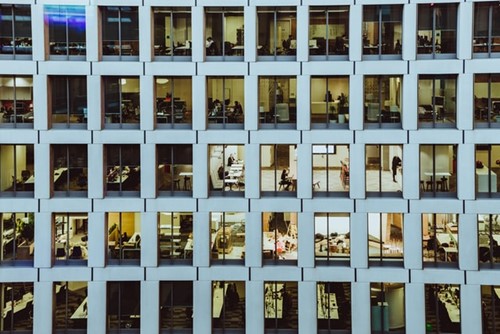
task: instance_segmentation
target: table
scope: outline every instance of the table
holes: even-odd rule
[[[495,173],[485,166],[482,168],[476,168],[475,172],[476,176],[477,191],[480,192],[497,192],[497,177],[496,173]],[[491,187],[491,189],[488,188]]]
[[[284,284],[280,283],[275,284],[273,283],[271,284],[265,284],[265,314],[265,318],[272,318],[274,319],[283,317],[283,296],[281,291],[284,291]]]
[[[317,319],[339,319],[339,315],[337,302],[335,293],[325,293],[324,289],[324,285],[318,284],[317,287]]]
[[[243,56],[244,54],[244,45],[236,45],[232,47],[233,52],[234,50],[234,55],[239,56]]]

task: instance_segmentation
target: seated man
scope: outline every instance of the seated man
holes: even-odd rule
[[[292,185],[291,177],[288,176],[288,171],[287,169],[283,169],[281,176],[281,180],[279,184],[280,186],[284,186],[284,190],[289,190],[290,185]]]

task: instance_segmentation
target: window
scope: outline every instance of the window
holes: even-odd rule
[[[20,213],[4,212],[0,214],[0,226],[2,233],[0,236],[1,242],[1,246],[0,259],[2,264],[19,263],[29,265],[33,265],[35,247],[34,240],[35,227],[34,224],[34,213]]]
[[[130,196],[139,196],[140,190],[140,146],[131,144],[132,145],[105,145],[106,159],[106,174],[105,178],[107,195]]]
[[[490,2],[483,3],[474,3],[474,16],[473,47],[474,57],[478,58],[481,57],[498,57],[500,50],[500,9],[496,3]]]
[[[52,128],[86,128],[88,115],[87,98],[87,81],[85,76],[49,76],[49,109],[51,112],[51,120]]]
[[[212,285],[212,327],[216,333],[220,331],[223,333],[227,330],[236,329],[243,331],[245,330],[245,282],[241,281],[214,281]]]
[[[460,286],[456,284],[425,284],[425,311],[426,331],[430,333],[461,333],[460,294]]]
[[[422,197],[451,197],[456,196],[457,188],[457,145],[420,145],[420,191]]]
[[[192,81],[191,77],[156,77],[155,81],[156,115],[156,128],[190,128],[192,121]]]
[[[173,262],[178,263],[188,262],[188,264],[191,264],[193,256],[193,214],[186,212],[160,212],[158,215],[159,256],[160,262],[165,263]]]
[[[500,145],[489,145],[476,145],[475,152],[476,157],[475,180],[475,189],[477,197],[500,197],[498,190],[500,190],[499,184],[500,180],[497,176],[500,171],[500,149]],[[494,162],[493,159],[497,159]]]
[[[259,119],[261,128],[295,128],[296,118],[296,111],[297,81],[296,77],[259,77]]]
[[[458,267],[458,214],[422,214],[422,244],[424,265],[434,265],[438,262],[440,266],[445,266]]]
[[[191,61],[192,35],[191,7],[158,7],[153,9],[154,23],[154,54],[156,60],[182,60]]]
[[[140,313],[141,309],[140,290],[140,282],[132,281],[117,281],[115,282],[107,282],[107,324],[108,330],[122,332],[123,328],[130,329],[140,329]]]
[[[297,260],[298,250],[298,236],[297,213],[293,212],[264,212],[262,215],[263,245],[262,243],[263,260],[273,260],[269,262],[293,262]]]
[[[70,282],[54,282],[55,307],[54,310],[54,321],[55,333],[62,333],[71,332],[71,330],[83,330],[87,328],[88,305],[87,300],[87,292],[88,282],[80,282],[72,281]]]
[[[0,25],[0,41],[2,58],[13,59],[31,59],[32,51],[31,10],[30,5],[22,5],[0,4],[0,14],[2,18]]]
[[[297,16],[295,7],[257,7],[257,44],[257,52],[259,60],[295,60],[296,56],[297,41],[296,36]]]
[[[160,195],[189,195],[192,193],[193,171],[193,159],[192,144],[179,144],[173,145],[163,144],[157,146],[157,161],[158,165],[157,170],[157,185]]]
[[[500,217],[496,214],[478,214],[478,254],[480,267],[486,268],[491,267],[496,267],[500,260]]]
[[[33,76],[0,76],[1,85],[0,96],[1,109],[0,110],[2,114],[0,125],[0,127],[33,128],[33,122],[34,118],[33,109]]]
[[[313,182],[312,187],[314,196],[348,196],[350,186],[349,165],[349,145],[312,145]]]
[[[296,196],[297,180],[297,162],[296,145],[276,144],[271,145],[261,145],[260,151],[261,185],[261,192],[265,195],[292,196]]]
[[[0,320],[0,325],[4,332],[17,332],[33,332],[33,313],[34,291],[34,284],[31,282],[17,282],[15,283],[4,283],[0,284],[3,293],[0,296],[1,305],[3,312],[3,316]],[[16,309],[20,309],[23,311],[16,311]]]
[[[86,29],[85,6],[59,5],[44,5],[45,24],[48,26],[49,40],[49,46],[50,58],[60,60],[68,59],[75,60],[85,60],[86,50]]]
[[[366,169],[366,191],[368,196],[381,196],[385,195],[398,196],[402,196],[403,182],[402,155],[403,145],[366,145],[365,149]]]
[[[244,81],[243,77],[207,77],[207,98],[208,118],[209,128],[234,128],[243,129],[244,119],[243,107],[244,103]]]
[[[495,334],[500,332],[499,322],[500,320],[500,311],[499,307],[498,300],[500,293],[500,286],[491,286],[481,285],[481,294],[482,316],[482,325],[483,333],[488,333]]]
[[[348,262],[350,259],[350,215],[347,213],[315,213],[314,217],[315,247],[315,259],[317,265],[325,265],[337,263],[340,261]]]
[[[84,196],[88,188],[87,183],[88,178],[87,157],[87,145],[81,144],[72,144],[70,145],[52,145],[53,159],[52,158],[53,165],[52,169],[53,175],[53,188],[55,195],[70,196],[75,194],[75,192],[79,192]]]
[[[399,213],[368,213],[368,248],[370,265],[383,265],[386,263],[390,262],[390,265],[403,265],[403,214]]]
[[[170,331],[178,333],[184,330],[187,333],[191,333],[191,329],[193,328],[193,281],[160,281],[160,323],[161,333]]]
[[[102,54],[106,59],[113,60],[138,60],[139,50],[139,32],[138,11],[137,7],[101,7],[102,27]]]
[[[419,75],[418,84],[418,117],[419,127],[430,127],[434,128],[451,127],[455,127],[456,115],[456,102],[457,80],[457,75]]]
[[[456,37],[457,23],[457,11],[458,5],[454,3],[439,4],[431,3],[429,4],[418,4],[417,44],[417,50],[418,58],[454,58],[456,53],[456,47],[457,41]]]
[[[205,7],[205,43],[207,60],[243,60],[244,52],[244,16],[242,7]]]
[[[12,145],[4,144],[0,146],[0,181],[1,189],[0,196],[33,196],[34,192],[35,179],[34,174],[34,145],[30,144],[26,145]]]
[[[140,213],[126,212],[111,212],[107,214],[108,240],[108,264],[120,264],[124,263],[131,264],[139,264],[140,260],[141,232],[141,217]]]
[[[293,329],[296,333],[298,330],[298,286],[297,282],[279,282],[273,281],[271,282],[264,282],[264,313],[265,333],[275,333],[276,330],[283,329]]]
[[[104,118],[105,128],[139,128],[140,116],[140,98],[139,79],[136,77],[103,77],[104,91]]]
[[[351,331],[351,287],[349,282],[317,282],[317,323],[318,333],[334,333],[338,331]]]
[[[363,7],[363,54],[364,58],[371,59],[373,58],[378,59],[380,58],[401,59],[402,47],[402,23],[403,5],[368,5]]]
[[[54,247],[56,263],[60,263],[67,264],[69,259],[71,263],[72,263],[85,265],[88,257],[88,217],[86,213],[56,213],[53,218],[54,224]]]
[[[209,145],[209,173],[210,191],[213,195],[236,196],[243,196],[245,188],[245,164],[244,145]]]
[[[311,104],[310,108],[311,112],[311,124],[312,128],[348,128],[349,118],[349,103],[348,99],[349,89],[349,76],[331,76],[325,77],[313,76],[311,79]]]
[[[371,315],[371,333],[377,334],[388,333],[405,333],[405,288],[403,283],[370,283]]]
[[[211,212],[210,217],[211,245],[211,257],[214,262],[221,263],[244,263],[245,253],[245,214],[238,212]]]
[[[365,119],[365,127],[369,128],[376,127],[392,127],[401,128],[402,108],[401,95],[402,97],[402,76],[364,76],[364,97]]]
[[[346,59],[349,51],[349,6],[332,6],[330,7],[310,7],[309,14],[309,54],[311,60],[326,60],[338,58],[342,59]]]
[[[500,74],[474,74],[474,120],[476,128],[483,127],[500,127],[500,90],[496,88],[500,83]]]

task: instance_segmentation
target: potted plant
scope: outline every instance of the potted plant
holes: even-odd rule
[[[339,123],[344,123],[346,118],[346,116],[344,115],[348,114],[349,109],[348,104],[348,97],[343,93],[341,93],[337,98],[339,102],[338,119]]]
[[[329,111],[328,118],[330,123],[337,123],[338,119],[338,113],[334,105],[332,105],[329,107]]]

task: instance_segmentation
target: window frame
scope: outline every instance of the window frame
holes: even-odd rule
[[[459,242],[459,215],[454,213],[423,213],[421,218],[422,238],[422,259],[423,267],[455,268],[459,268],[460,253]],[[439,241],[438,234],[446,235],[449,243]],[[426,260],[425,251],[433,251],[434,254],[430,260]],[[451,229],[446,225],[456,226],[456,233],[453,233]],[[444,222],[444,228],[438,226],[438,217],[441,219],[440,222]],[[448,262],[447,251],[451,254],[456,253],[455,255],[451,255],[451,260]],[[424,232],[426,220],[427,216],[427,236]],[[446,219],[452,219],[451,223],[446,223]],[[441,229],[444,231],[438,232],[437,230]],[[447,227],[450,231],[446,232]],[[448,251],[443,248],[448,248]],[[454,247],[451,246],[453,242]],[[454,257],[456,260],[452,261]]]
[[[49,124],[52,129],[66,128],[73,129],[87,129],[88,114],[87,91],[87,76],[49,76],[49,83],[48,87],[49,93],[49,113],[50,111]],[[56,113],[56,100],[62,96],[63,95],[65,104],[64,109],[66,109],[64,114]],[[56,89],[57,81],[65,82],[65,90],[64,94]],[[77,122],[71,120],[72,115],[80,115],[78,112],[72,113],[73,109],[79,110],[81,106],[82,111],[81,116],[78,116]],[[65,115],[67,120],[64,122],[56,122],[54,119],[57,115]],[[83,95],[75,95],[81,92],[77,92],[74,88],[76,86],[84,87]],[[81,103],[82,97],[84,97],[84,105],[78,105],[79,98]],[[81,79],[80,83],[77,82]]]
[[[456,59],[457,46],[458,4],[454,2],[449,3],[441,3],[437,4],[433,3],[418,4],[417,7],[416,52],[417,59]],[[455,28],[450,30],[455,32],[455,37],[454,52],[448,53],[441,53],[442,36],[441,27],[438,27],[438,21],[441,22],[442,16],[441,18],[442,13],[448,13],[453,10],[454,14]],[[429,44],[419,45],[419,32],[426,30],[420,28],[419,10],[424,11],[426,6],[430,6],[432,10],[431,17],[431,39],[428,41],[433,41]],[[437,29],[440,31],[441,39],[440,37],[441,43],[437,45],[436,38],[438,35]],[[430,52],[423,52],[428,50],[430,44]],[[419,53],[419,46],[423,51]],[[443,29],[447,31],[451,29]],[[444,28],[448,28],[445,25]]]
[[[243,28],[237,29],[234,32],[237,37],[240,36],[241,41],[243,44],[237,46],[242,46],[243,48],[238,50],[239,55],[233,54],[232,43],[226,44],[229,40],[227,35],[232,32],[227,30],[226,17],[229,16],[239,17],[240,15],[244,24],[244,8],[239,6],[233,6],[229,7],[225,6],[223,7],[205,7],[204,14],[205,18],[205,37],[204,41],[210,37],[213,38],[213,43],[219,43],[220,50],[215,49],[215,54],[211,55],[210,53],[210,49],[206,47],[204,49],[205,57],[206,61],[244,61],[244,31]],[[221,23],[221,31],[219,36],[214,35],[210,36],[206,34],[209,29],[208,22],[210,21],[208,18],[212,14],[214,18],[220,15],[220,22],[214,24]],[[237,31],[239,30],[242,32],[243,36]],[[226,49],[231,46],[231,49]],[[241,14],[239,15],[233,15],[235,14]],[[215,20],[212,20],[213,23]]]
[[[258,76],[259,115],[259,129],[296,129],[297,125],[297,99],[296,95],[293,91],[297,92],[297,76]],[[286,111],[283,111],[285,114],[285,121],[278,121],[281,117],[276,108],[278,104],[287,106]],[[266,99],[261,100],[261,97],[266,94],[267,92],[267,100],[269,103],[269,109],[267,112],[264,105]],[[285,84],[288,95],[287,101],[285,104],[284,91],[281,84]],[[266,92],[263,88],[265,80],[269,80],[269,84]],[[269,95],[273,95],[270,100]],[[289,120],[286,120],[287,115]]]
[[[9,16],[14,19],[11,22],[11,28],[10,45],[14,45],[14,47],[10,46],[11,52],[7,52],[3,53],[4,47],[3,45],[0,49],[3,52],[0,56],[1,59],[30,60],[32,59],[32,29],[31,6],[22,4],[1,4],[0,9],[10,9]],[[29,26],[29,36],[18,36],[21,24],[24,27]],[[19,19],[26,16],[25,12],[29,12],[29,24],[27,25],[25,20]],[[19,52],[22,50],[26,52]],[[21,40],[22,38],[22,42],[18,42]]]
[[[227,215],[235,215],[233,214],[243,215],[243,220],[239,222],[245,227],[245,218],[243,212],[226,212],[210,212],[211,242],[211,246],[210,250],[211,254],[211,261],[213,264],[230,265],[236,264],[243,265],[245,264],[245,254],[246,246],[245,235],[243,232],[244,243],[242,254],[240,258],[232,258],[226,257],[226,250],[230,248],[232,250],[234,241],[231,236],[233,227],[236,223],[234,222],[228,222],[226,218]],[[216,223],[220,224],[217,230],[214,233],[212,228]],[[219,244],[219,239],[221,233],[223,241]],[[216,216],[220,216],[220,221],[216,221]],[[231,239],[230,245],[227,240]],[[218,246],[222,244],[222,249]],[[222,258],[220,258],[220,254],[222,254]],[[217,257],[214,256],[216,252]]]
[[[27,128],[32,129],[34,125],[33,83],[33,76],[19,75],[0,75],[0,80],[11,80],[12,82],[13,95],[12,104],[8,110],[2,105],[3,118],[0,123],[0,128]],[[23,94],[16,92],[26,87],[21,85],[22,81],[26,81],[29,85],[30,81],[32,86],[28,86],[30,91],[31,100],[22,100],[17,97]],[[0,99],[4,100],[1,95]],[[11,99],[4,99],[9,100]]]
[[[402,163],[404,158],[403,155],[404,144],[367,144],[365,147],[365,175],[366,179],[365,184],[366,197],[392,197],[403,198],[403,181],[404,181],[402,172],[403,168]],[[370,182],[369,171],[372,171],[368,167],[373,164],[372,160],[374,163],[377,158],[375,166],[379,168],[375,170],[377,173],[377,179],[378,183],[376,189],[372,190],[368,187],[373,184]],[[391,162],[387,161],[384,161],[384,156],[383,152],[381,152],[386,150],[393,154]],[[393,182],[384,181],[384,174],[392,170]],[[368,157],[368,151],[372,151],[377,150],[378,155],[374,156]],[[399,158],[399,164],[395,164],[396,170],[392,168],[396,161],[397,162],[396,158]],[[397,190],[391,189],[395,182]],[[399,183],[395,178],[400,174],[401,176],[397,178],[401,181]],[[391,166],[390,169],[385,166]],[[386,190],[388,188],[391,190]]]
[[[260,169],[259,173],[260,181],[260,195],[267,197],[271,196],[278,197],[296,197],[297,195],[298,182],[296,173],[298,173],[297,166],[297,160],[298,158],[296,154],[297,148],[297,144],[260,144]],[[290,151],[291,147],[294,147],[295,160],[294,158],[295,165],[286,167],[281,171],[281,166],[277,166],[277,163],[271,163],[269,167],[271,167],[271,171],[273,174],[273,187],[269,190],[264,190],[264,178],[265,180],[264,172],[267,167],[263,167],[263,160],[264,150],[268,150],[273,162],[278,162],[281,156],[278,152],[281,146],[288,147],[288,160],[290,163]],[[287,170],[286,179],[283,179],[283,172]]]
[[[310,94],[311,98],[310,105],[310,120],[312,129],[328,129],[332,128],[339,129],[349,129],[349,104],[348,100],[350,81],[350,77],[346,75],[336,76],[328,76],[311,76],[310,82],[311,86]],[[316,90],[314,86],[320,85],[324,82],[316,85],[314,83],[318,80],[324,81],[325,84],[324,101],[313,101],[313,94]],[[336,86],[342,86],[340,82],[346,80],[347,80],[347,92],[342,92],[335,98],[333,98],[330,90],[339,90]],[[324,109],[324,121],[317,121],[314,115],[323,116],[323,113],[315,113],[318,110]],[[319,105],[321,107],[324,102],[324,108],[316,108],[315,105]],[[330,87],[330,82],[336,87],[333,88]]]
[[[193,281],[160,281],[159,284],[160,295],[159,302],[160,324],[160,333],[175,331],[176,333],[181,332],[192,333],[193,325],[193,312],[194,308],[193,297],[194,294]],[[177,327],[174,321],[175,308],[185,308],[183,319],[187,321],[188,326],[184,327]],[[176,298],[177,295],[186,296],[191,300],[185,305],[176,305]],[[170,294],[168,296],[165,290],[169,290]],[[170,314],[171,318],[165,315]],[[186,288],[188,284],[190,287]]]
[[[86,24],[85,7],[78,5],[46,5],[44,7],[44,17],[46,24],[46,28],[48,32],[48,52],[50,60],[68,60],[81,61],[86,59]],[[79,21],[79,19],[83,18],[84,29],[83,34],[84,41],[70,41],[71,26]],[[54,21],[60,23],[64,23],[65,33],[65,41],[63,42],[51,41],[52,33],[56,34],[53,30]],[[56,47],[65,49],[65,52],[61,53],[56,52]]]
[[[363,5],[363,30],[366,30],[366,25],[370,22],[374,22],[377,26],[377,34],[379,38],[377,42],[375,54],[364,49],[370,49],[371,45],[365,45],[365,36],[367,41],[367,37],[363,34],[362,53],[362,58],[365,60],[384,60],[382,59],[398,60],[402,59],[402,50],[403,32],[399,40],[400,42],[399,49],[400,47],[399,53],[395,50],[391,53],[385,53],[382,47],[386,45],[384,38],[384,24],[388,22],[399,22],[402,33],[403,31],[403,4],[386,4],[382,5],[376,4],[378,5]],[[377,17],[377,21],[365,21],[367,10],[374,9]],[[388,21],[384,20],[384,13],[388,8],[392,14]],[[401,21],[389,21],[392,19],[392,15],[396,14],[396,10],[399,10],[398,15],[401,19]]]
[[[157,144],[156,148],[157,174],[157,191],[159,196],[178,196],[187,197],[192,196],[193,192],[194,175],[193,170],[193,144]],[[170,189],[166,186],[162,185],[163,181],[161,180],[163,172],[163,168],[167,174],[171,174],[171,185]],[[181,158],[187,154],[184,152],[191,152],[190,159],[191,165],[178,163],[175,162],[183,159]],[[188,170],[190,165],[191,167],[191,171],[187,170],[178,174],[175,173],[175,170],[185,166]],[[181,173],[185,173],[185,175],[180,175]],[[165,153],[166,157],[162,154]]]
[[[494,73],[488,73],[486,74],[474,74],[474,94],[473,119],[475,128],[500,128],[500,93],[491,87],[495,84],[500,84],[500,74]],[[477,85],[487,83],[487,98],[482,97],[482,98],[477,97],[478,91]],[[483,102],[486,98],[486,106],[480,107],[481,102]],[[487,77],[487,81],[479,81],[483,77]],[[484,115],[484,109],[486,109],[486,115]]]
[[[192,77],[190,76],[157,76],[155,79],[155,106],[156,110],[155,119],[155,127],[158,129],[192,129]],[[189,92],[188,93],[183,89],[176,89],[176,81],[178,86],[184,85],[180,81],[186,80],[188,81]],[[170,80],[170,89],[166,88],[166,94],[165,98],[159,96],[159,92],[164,84],[167,86]],[[184,100],[179,99],[184,98],[189,94],[189,98]],[[182,94],[182,97],[176,97],[176,94]],[[161,119],[165,119],[165,122],[160,122]],[[186,109],[191,106],[191,110]]]
[[[500,226],[497,221],[499,215],[495,214],[478,214],[478,253],[479,269],[500,268],[500,248],[497,239],[500,239]],[[487,245],[482,244],[481,235],[486,235],[488,243]],[[486,233],[482,232],[481,223],[488,226]],[[485,217],[488,217],[488,223],[486,223]],[[493,218],[495,222],[493,224]],[[483,220],[479,219],[483,218]]]
[[[84,254],[88,252],[88,213],[69,213],[71,212],[61,213],[52,213],[53,235],[54,255],[54,263],[57,265],[79,265],[86,266],[89,258]],[[70,234],[70,218],[82,218],[82,227],[87,233],[83,235],[87,237],[87,241],[80,240],[85,244],[75,244],[71,247]],[[57,241],[58,235],[57,233],[58,229],[58,218],[62,219],[60,222],[64,228],[65,225],[67,230],[58,236],[60,237],[65,236],[64,243],[62,241],[64,253],[63,258],[57,256],[58,254],[58,249],[62,248],[58,246],[59,242]],[[78,247],[81,249],[82,253],[80,258],[73,258],[71,248]]]
[[[245,122],[242,102],[244,105],[244,77],[240,76],[206,76],[207,96],[208,101],[207,106],[207,129],[243,129]],[[219,80],[222,80],[222,100],[220,101],[220,106],[223,110],[218,110],[218,106],[213,103],[219,99],[213,97],[211,92],[209,92],[209,87],[220,87]],[[237,86],[240,84],[243,89],[242,101],[231,101],[231,97],[235,98],[231,90],[235,91],[233,86]],[[241,115],[235,115],[235,110],[230,108],[226,103],[227,99],[231,103],[238,102],[241,107]],[[210,104],[210,100],[212,100],[212,107]],[[227,93],[230,96],[226,96]]]
[[[296,265],[298,260],[298,244],[299,240],[298,235],[298,216],[297,212],[263,212],[262,215],[262,252],[262,263],[265,265]],[[280,233],[277,219],[278,215],[283,217],[282,221],[287,230],[287,232]],[[289,258],[282,258],[281,254],[288,252],[290,253],[294,251],[295,253]],[[267,225],[268,227],[266,232],[264,226],[266,217],[268,218]],[[287,225],[285,217],[288,213],[290,220]],[[265,257],[270,253],[271,259]],[[287,243],[289,243],[289,248],[287,251]],[[277,239],[282,237],[282,240]],[[286,238],[285,242],[282,241]]]
[[[458,172],[457,168],[458,146],[457,144],[421,144],[419,148],[419,170],[420,176],[425,175],[426,179],[420,179],[420,198],[440,197],[456,198],[457,194],[457,176]],[[437,161],[437,148],[444,147],[453,150],[453,156],[451,157],[452,165],[448,167],[449,172],[439,172],[436,170],[444,168],[437,168],[436,159]],[[432,152],[430,156],[431,162],[431,171],[427,172],[423,171],[423,157],[424,153],[423,149],[427,148],[429,146]],[[437,189],[441,181],[441,192]],[[436,181],[436,177],[441,177],[440,182]],[[455,180],[455,187],[452,186],[452,180]],[[427,181],[427,177],[431,177],[429,181]],[[427,190],[430,185],[431,191]],[[444,186],[446,189],[442,190]],[[443,185],[443,181],[446,183]]]
[[[88,282],[55,281],[53,284],[53,293],[55,297],[54,313],[54,318],[53,320],[55,333],[64,333],[83,330],[87,329],[88,301],[87,303],[88,293]],[[70,289],[68,285],[73,283],[85,285],[84,291],[85,295],[78,297],[81,298],[85,297],[82,301],[78,301],[79,307],[74,311],[70,305],[70,294],[75,299],[77,294]],[[57,321],[57,316],[62,313],[64,316],[64,323],[62,324]],[[77,311],[82,312],[78,318],[72,318],[72,314],[76,314]],[[83,289],[81,288],[77,290]]]
[[[245,184],[246,180],[245,173],[245,160],[239,155],[240,151],[244,151],[245,146],[242,144],[209,144],[208,148],[209,163],[208,182],[209,196],[240,197],[244,197],[245,193]],[[229,148],[234,148],[234,152],[228,154]],[[231,161],[231,166],[229,166],[229,161]]]
[[[403,213],[392,212],[388,213],[384,212],[385,213],[368,213],[368,241],[367,239],[368,247],[368,260],[370,266],[379,266],[404,267],[404,217]],[[401,246],[396,248],[397,249],[399,248],[401,252],[396,254],[395,256],[388,256],[384,250],[384,245],[387,241],[391,241],[390,237],[384,241],[384,231],[383,224],[384,220],[387,224],[389,220],[390,215],[393,222],[395,215],[399,215],[401,224]],[[379,218],[378,223],[378,232],[380,237],[379,241],[379,245],[378,254],[370,255],[370,242],[376,242],[376,240],[370,238],[371,234],[370,235],[371,219],[377,214]],[[392,229],[392,223],[390,227]]]
[[[461,297],[460,288],[460,284],[436,284],[424,284],[425,314],[425,323],[431,328],[426,330],[433,333],[440,333],[444,332],[449,333],[461,333],[461,328],[462,316],[460,313],[460,307],[459,310],[459,314],[460,318],[459,322],[451,323],[452,328],[442,329],[443,325],[441,319],[440,312],[447,309],[439,306],[445,306],[439,304],[442,303],[441,298],[437,289],[445,289],[451,291],[454,289],[453,293],[458,300],[459,305]],[[435,324],[437,328],[433,330],[431,321],[428,319],[435,319]],[[427,308],[428,303],[430,307],[432,305],[431,309]],[[458,291],[458,298],[456,295],[456,291]],[[448,298],[451,300],[452,297]]]
[[[256,21],[257,35],[257,44],[259,44],[260,36],[266,33],[266,31],[262,32],[260,30],[260,21],[266,21],[266,23],[272,23],[272,31],[273,35],[272,40],[274,41],[274,45],[269,45],[270,49],[268,54],[264,54],[266,45],[257,45],[257,61],[296,61],[296,51],[289,47],[290,54],[282,54],[277,50],[282,48],[281,47],[282,42],[277,40],[278,35],[277,31],[278,26],[277,22],[283,14],[291,15],[291,20],[297,22],[297,6],[258,6],[257,9]],[[296,38],[297,34],[296,28],[294,29],[291,21],[290,34],[291,36]],[[270,14],[272,17],[271,21],[265,18],[261,19],[260,16],[268,16],[265,14]]]
[[[34,144],[0,144],[0,153],[3,149],[12,148],[12,159],[13,165],[12,169],[13,171],[11,187],[6,189],[0,190],[0,197],[25,197],[30,198],[34,197],[34,191],[36,184],[35,176],[34,173],[35,169],[34,148]],[[20,169],[18,165],[18,152],[20,147],[25,147],[25,161],[24,168],[20,176],[17,171]],[[3,165],[8,163],[4,161],[0,160],[0,168],[4,168]],[[28,169],[28,165],[33,164],[32,170]]]
[[[350,235],[351,225],[351,220],[350,213],[339,213],[335,212],[319,213],[318,212],[314,214],[314,223],[315,233],[314,237],[315,245],[315,262],[316,266],[341,265],[350,265],[351,255]],[[344,234],[344,239],[349,240],[348,246],[342,246],[342,253],[335,252],[331,250],[331,246],[334,245],[334,241],[330,242],[330,239],[338,237],[331,234],[337,234],[337,232],[330,232],[331,218],[348,218],[348,232]],[[324,239],[317,241],[319,238],[318,226],[320,218],[326,216],[326,257],[321,256],[316,253],[323,252],[322,242]],[[346,256],[342,256],[337,254],[346,254]],[[319,250],[316,244],[320,244]],[[343,251],[347,249],[347,253]],[[349,233],[349,238],[346,237]],[[339,241],[335,244],[338,245]],[[342,242],[343,245],[346,242]]]
[[[52,144],[51,147],[52,156],[51,175],[51,185],[53,193],[55,197],[86,197],[88,192],[88,160],[87,145],[83,144]],[[78,182],[82,182],[82,186],[78,185],[81,189],[71,189],[72,169],[82,169]],[[56,182],[65,176],[66,181],[61,182],[65,184],[66,190],[57,190]],[[79,162],[81,158],[85,159],[84,164],[80,167]],[[60,157],[56,155],[60,149],[60,152],[65,151]],[[60,159],[64,159],[64,163],[60,164]],[[57,163],[59,166],[56,167]]]
[[[107,330],[112,333],[116,331],[120,332],[122,327],[134,331],[138,331],[140,327],[140,318],[141,304],[140,295],[141,297],[140,281],[108,281],[106,284],[106,316]],[[130,297],[131,296],[138,299],[136,302],[139,306],[139,310],[132,310],[133,312],[137,312],[137,314],[130,314],[127,319],[122,306],[129,304],[126,297]],[[118,327],[113,326],[112,318],[113,314],[110,313],[113,307],[113,303],[118,303],[116,308],[117,314],[115,315],[118,323]],[[115,299],[111,293],[114,291],[117,294]]]
[[[140,176],[141,171],[140,164],[141,161],[140,156],[141,149],[139,144],[104,144],[105,151],[104,155],[105,167],[104,172],[105,196],[116,197],[120,196],[133,197],[140,197]],[[139,163],[131,169],[124,161],[124,156],[128,155],[132,156],[135,152],[139,155],[132,158]],[[134,190],[124,189],[124,182],[130,178],[130,176],[133,176],[133,181],[139,184],[134,186],[139,188],[138,190]],[[107,170],[112,162],[107,160],[113,157],[114,153],[118,155],[118,165],[113,165],[113,170]],[[110,189],[110,184],[117,184],[119,189]],[[109,152],[113,149],[117,149],[119,152]],[[124,152],[124,150],[129,150],[129,152]],[[132,187],[130,184],[126,188]],[[113,175],[113,177],[110,181],[110,179]]]
[[[137,6],[99,6],[101,19],[100,21],[101,27],[100,35],[102,40],[100,44],[101,58],[105,61],[109,60],[112,61],[135,61],[139,60],[139,15],[139,11]],[[130,13],[130,16],[136,15],[137,19],[137,31],[136,36],[133,36],[130,42],[138,44],[136,51],[131,44],[130,47],[130,54],[123,54],[124,44],[122,29],[127,27],[122,27],[122,23],[127,21],[122,18],[123,13]],[[118,54],[114,53],[116,49],[115,41],[110,41],[114,44],[105,45],[106,42],[105,37],[108,29],[106,20],[113,11],[117,11],[116,25],[118,41]],[[112,54],[109,46],[112,46],[114,51]],[[130,27],[131,29],[127,31],[130,31],[135,27]],[[130,23],[134,23],[132,19]]]
[[[348,60],[349,54],[349,47],[344,45],[349,43],[349,14],[350,10],[349,6],[311,6],[309,9],[309,21],[324,19],[319,13],[324,13],[325,25],[325,50],[323,55],[322,52],[318,46],[316,41],[316,47],[309,45],[309,60]],[[347,24],[343,24],[346,30],[344,34],[345,38],[339,37],[338,36],[330,38],[329,33],[329,25],[335,26],[340,24],[334,22],[343,22],[334,14],[339,13],[343,13],[347,12]],[[329,45],[341,41],[341,45],[339,45],[340,50],[336,51],[338,46],[335,44],[331,49]],[[311,23],[309,26],[309,41],[316,39],[311,37]],[[315,53],[315,47],[319,50],[317,55]],[[330,18],[331,15],[333,19]]]
[[[35,216],[33,212],[0,212],[0,220],[2,234],[0,234],[0,240],[2,244],[0,251],[1,251],[0,257],[2,265],[18,265],[30,267],[34,265],[35,244],[34,240]],[[5,229],[5,222],[4,215],[8,214],[10,214],[12,226],[12,240],[4,240],[11,238],[7,232],[10,231]],[[28,253],[18,251],[24,241],[31,244],[26,245]],[[8,259],[4,258],[10,248],[12,251],[12,257]],[[27,228],[23,225],[34,225]],[[18,239],[25,239],[21,242],[17,242]],[[23,258],[27,255],[31,258],[29,259]],[[17,215],[25,216],[20,219]],[[11,243],[11,247],[7,247],[9,243]],[[21,221],[23,226],[21,228]],[[20,253],[24,255],[19,256]]]
[[[163,51],[161,43],[157,48],[156,43],[153,43],[153,52],[155,61],[191,61],[192,45],[191,39],[192,23],[191,7],[152,7],[152,12],[154,28],[154,32],[153,37],[155,41],[163,36],[157,36],[158,29],[162,30],[170,42],[168,46],[166,41]],[[175,41],[176,31],[176,27],[177,17],[182,15],[180,14],[187,14],[189,21],[185,27],[185,34],[183,43],[180,47],[176,44],[182,43],[179,40]],[[161,20],[165,21],[166,17],[170,17],[170,26],[167,28],[161,21]],[[170,31],[170,35],[166,34]],[[170,38],[171,34],[174,38]]]
[[[500,57],[500,51],[496,45],[498,51],[492,51],[493,47],[493,22],[500,20],[500,12],[497,8],[497,3],[491,2],[474,2],[473,22],[473,41],[472,46],[473,58],[496,58]],[[486,8],[488,12],[487,13],[487,23],[486,21],[487,29],[487,33],[486,37],[482,36],[476,36],[479,32],[477,31],[476,20],[479,15],[478,11],[482,8]],[[480,43],[476,40],[480,38],[485,40],[486,38],[486,42]],[[493,15],[496,13],[492,12],[496,9],[497,11],[497,16]],[[498,40],[500,36],[495,36]],[[482,22],[482,20],[477,20]]]
[[[364,127],[369,129],[374,128],[391,128],[402,129],[403,108],[402,97],[403,75],[367,75],[363,77],[364,95],[364,103],[365,107],[364,118]],[[378,104],[378,110],[375,121],[370,121],[370,102],[368,102],[368,96],[373,94],[367,92],[368,86],[374,86],[378,94],[373,100],[373,104]],[[389,94],[389,98],[391,98],[391,79],[399,86],[394,89],[395,99],[400,98],[392,105],[386,106],[385,103],[388,100],[385,100],[384,93]],[[369,85],[369,80],[376,80],[376,85]],[[397,107],[397,111],[391,110],[395,106]],[[385,109],[389,106],[389,110]]]

